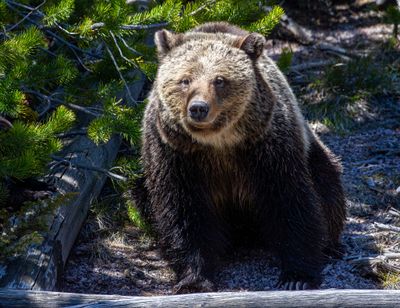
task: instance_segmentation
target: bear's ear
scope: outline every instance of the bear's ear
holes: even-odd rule
[[[239,48],[246,52],[253,60],[257,59],[262,53],[266,42],[265,38],[261,35],[257,33],[251,33],[246,36],[241,38],[237,41],[235,45]]]
[[[155,33],[155,38],[154,38],[157,49],[158,55],[161,58],[167,54],[172,48],[182,43],[183,39],[183,35],[174,33],[164,29],[160,30]]]

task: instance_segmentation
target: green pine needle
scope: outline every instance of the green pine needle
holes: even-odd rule
[[[138,74],[132,72],[136,67],[150,79],[155,79],[157,68],[155,48],[148,46],[149,36],[153,36],[152,31],[122,29],[126,25],[146,25],[161,24],[174,31],[184,32],[202,23],[212,21],[227,21],[252,31],[268,34],[279,21],[283,13],[282,8],[274,7],[267,16],[257,0],[236,0],[152,1],[149,10],[139,12],[136,6],[127,4],[125,0],[89,1],[59,0],[48,0],[31,15],[28,6],[34,7],[41,3],[33,1],[20,1],[25,7],[12,5],[13,9],[4,1],[0,1],[0,24],[3,34],[0,38],[0,115],[12,121],[13,127],[7,130],[0,130],[0,205],[8,198],[4,178],[24,179],[45,174],[52,154],[62,149],[62,143],[57,135],[70,129],[75,123],[75,114],[64,106],[71,102],[99,113],[88,125],[88,136],[97,144],[108,141],[116,132],[133,144],[138,145],[140,141],[142,115],[145,103],[130,108],[117,99],[127,87],[137,81]],[[0,250],[10,247],[13,239],[2,236],[0,240]],[[128,210],[132,220],[141,225],[140,219],[132,206]],[[135,167],[125,165],[129,177],[134,178],[139,170]],[[18,235],[35,234],[25,229]],[[112,57],[106,52],[105,43],[112,53]],[[44,111],[56,109],[49,115]]]
[[[62,0],[55,4],[51,5],[45,8],[44,12],[45,14],[44,21],[48,26],[52,26],[56,24],[56,23],[63,22],[67,21],[72,14],[74,10],[75,5],[74,0]]]
[[[280,7],[278,6],[274,6],[270,12],[269,11],[268,15],[257,21],[251,24],[247,27],[247,30],[260,33],[264,35],[268,35],[272,30],[280,21],[280,20],[284,14],[284,10]]]

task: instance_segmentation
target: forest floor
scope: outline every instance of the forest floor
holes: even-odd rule
[[[318,121],[312,122],[312,127],[331,150],[341,158],[344,169],[343,180],[348,200],[348,216],[343,238],[346,251],[342,260],[332,260],[323,271],[324,280],[320,288],[400,288],[400,169],[400,97],[383,97],[367,102],[368,110],[353,128],[337,132]],[[106,201],[113,208],[98,212],[95,205],[71,253],[60,284],[60,289],[67,292],[139,295],[171,294],[175,277],[167,262],[162,258],[156,242],[142,231],[128,223],[114,221],[111,212],[121,207],[118,202]],[[389,38],[391,33],[391,27],[381,23],[380,15],[370,10],[353,11],[345,7],[338,7],[338,11],[347,10],[337,21],[312,30],[312,34],[319,42],[342,48],[353,53],[365,54]],[[261,251],[240,251],[228,256],[216,273],[214,279],[218,291],[240,291],[271,290],[275,288],[280,270],[275,259]],[[345,60],[346,54],[313,45],[307,46],[275,40],[269,48],[270,56],[276,59],[286,46],[294,52],[293,65],[329,60],[338,61]],[[310,95],[303,77],[310,72],[294,72],[289,73],[289,80],[302,103]],[[318,78],[318,70],[325,69],[318,66],[312,74]],[[111,199],[105,188],[103,201]]]

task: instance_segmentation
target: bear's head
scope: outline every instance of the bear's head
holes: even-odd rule
[[[254,63],[262,53],[265,42],[264,37],[255,33],[247,34],[243,37],[222,33],[195,33],[177,34],[164,30],[155,33],[155,41],[160,62],[155,87],[158,96],[168,119],[180,124],[186,133],[202,144],[217,145],[233,144],[239,141],[240,135],[235,128],[235,124],[240,120],[254,96],[257,86]]]

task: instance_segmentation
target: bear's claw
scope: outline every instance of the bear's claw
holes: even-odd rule
[[[282,283],[278,286],[285,290],[306,290],[313,289],[309,283],[308,282],[300,281],[287,281],[289,282]]]
[[[278,282],[275,288],[279,288],[285,290],[303,290],[318,289],[318,284],[306,279],[297,278],[291,277],[281,277]]]

